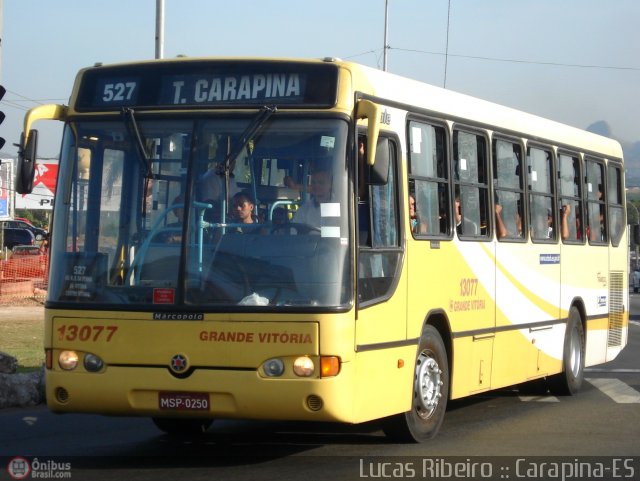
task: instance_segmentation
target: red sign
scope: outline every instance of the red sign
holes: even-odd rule
[[[174,304],[175,300],[175,288],[154,288],[153,293],[153,304]]]

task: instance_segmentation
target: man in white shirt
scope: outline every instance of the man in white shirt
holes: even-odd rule
[[[316,228],[320,229],[321,225],[321,209],[320,204],[329,202],[331,194],[332,181],[330,172],[326,170],[317,170],[311,176],[309,190],[311,194],[311,198],[300,207],[295,214],[293,220],[295,223],[306,224]]]

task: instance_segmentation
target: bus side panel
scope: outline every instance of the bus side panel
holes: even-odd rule
[[[408,239],[410,256],[408,337],[419,337],[426,321],[433,321],[429,316],[443,316],[451,331],[448,335],[452,340],[451,390],[450,395],[455,398],[490,389],[493,336],[490,332],[494,325],[494,287],[492,255],[484,250],[480,243],[472,242],[442,241],[438,242]],[[446,345],[450,339],[444,339]]]
[[[410,409],[412,396],[413,366],[416,348],[414,344],[407,346],[406,316],[407,288],[407,256],[405,256],[397,285],[390,298],[385,301],[360,309],[356,322],[355,351],[355,365],[356,378],[354,406],[354,415],[359,422],[384,417],[406,411]]]
[[[560,305],[560,246],[551,244],[526,244],[498,242],[496,262],[497,330],[493,369],[494,373],[492,387],[497,388],[559,372],[561,367],[564,331],[564,324],[553,324],[561,318]],[[514,330],[514,326],[522,327]]]
[[[389,416],[411,410],[413,377],[414,366],[413,361],[416,351],[415,346],[405,346],[403,347],[371,350],[357,353],[354,367],[355,371],[354,379],[356,391],[354,413],[354,422],[358,423]]]
[[[454,346],[453,377],[451,385],[451,397],[455,398],[477,393],[491,389],[493,373],[492,369],[495,335],[494,331],[495,323],[495,244],[488,242],[464,241],[453,241],[455,249],[448,261],[452,272],[450,283],[447,287],[448,298],[445,306],[454,336]]]
[[[585,331],[586,339],[585,367],[606,362],[608,314],[609,270],[608,248],[604,246],[576,245],[564,245],[562,253],[563,258],[562,271],[563,285],[562,289],[563,311],[567,316],[571,301],[579,298],[584,304],[586,319],[586,327]]]

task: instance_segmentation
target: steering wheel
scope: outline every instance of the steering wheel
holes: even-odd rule
[[[280,224],[276,225],[271,228],[271,235],[279,231],[284,230],[287,234],[292,235],[291,229],[295,229],[295,234],[301,234],[305,235],[311,232],[315,232],[320,233],[321,229],[318,227],[303,223],[289,222],[291,223]]]

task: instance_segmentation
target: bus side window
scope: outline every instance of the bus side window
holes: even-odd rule
[[[446,141],[446,134],[444,128],[412,120],[409,125],[410,141],[408,156],[409,162],[409,193],[413,195],[412,200],[414,207],[410,214],[411,230],[414,236],[435,236],[444,237],[449,235],[449,218],[450,214],[449,199],[449,171],[447,162]]]
[[[468,132],[455,130],[453,143],[454,153],[455,194],[454,207],[454,224],[459,237],[488,237],[489,233],[488,209],[489,205],[488,188],[488,174],[486,148],[486,140],[483,136]]]
[[[559,208],[560,220],[560,231],[563,242],[582,242],[583,238],[583,225],[581,203],[581,175],[579,158],[575,155],[561,154],[558,155],[559,169],[560,209]]]
[[[605,185],[604,164],[593,159],[586,159],[586,193],[587,201],[587,237],[590,243],[595,244],[603,244],[608,241],[607,224],[605,213],[606,200]]]
[[[552,168],[553,162],[551,151],[546,149],[531,147],[527,148],[527,160],[529,176],[529,193],[530,230],[532,241],[545,241],[557,239],[557,215],[555,211]]]
[[[524,191],[522,160],[522,145],[506,140],[494,139],[493,144],[494,179],[496,208],[496,237],[500,240],[524,239],[523,221]],[[499,227],[502,222],[502,229]]]
[[[624,214],[622,180],[622,170],[621,166],[610,162],[607,167],[608,187],[607,191],[608,203],[608,209],[609,229],[611,241],[614,246],[618,245],[624,232]]]

